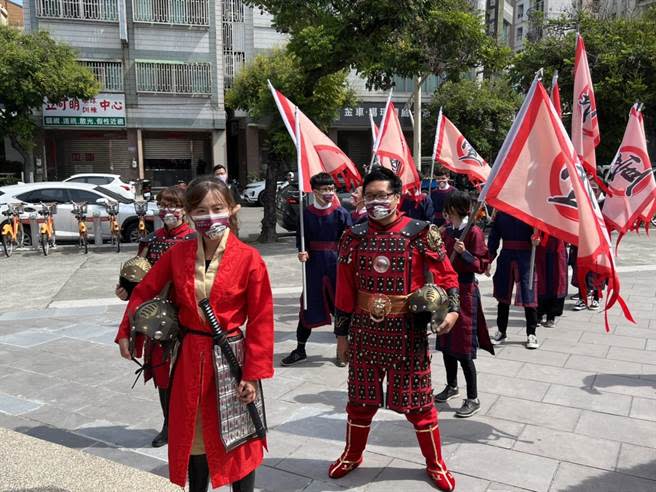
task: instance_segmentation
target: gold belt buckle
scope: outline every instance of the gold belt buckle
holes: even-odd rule
[[[378,294],[370,296],[368,303],[368,309],[371,319],[375,322],[379,323],[383,321],[387,315],[391,313],[392,307],[392,303],[390,299],[387,295],[383,294]]]

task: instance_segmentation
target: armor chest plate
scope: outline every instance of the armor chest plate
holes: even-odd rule
[[[180,241],[183,239],[174,238],[156,237],[148,245],[148,251],[146,255],[147,260],[152,264],[155,264],[163,254]]]
[[[407,295],[411,286],[410,280],[411,276],[410,268],[412,257],[411,247],[409,247],[410,239],[399,232],[383,233],[376,233],[370,232],[359,242],[356,267],[357,286],[360,291],[382,293],[389,295]]]

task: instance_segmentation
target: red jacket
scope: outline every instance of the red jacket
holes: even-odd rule
[[[179,351],[171,388],[169,430],[169,476],[173,483],[184,486],[187,478],[188,461],[194,435],[196,415],[200,404],[202,414],[203,434],[213,488],[239,480],[258,467],[263,458],[264,440],[252,440],[227,454],[220,438],[212,356],[213,342],[211,337],[187,335]],[[235,333],[246,323],[245,353],[243,380],[257,380],[273,377],[273,302],[267,269],[259,253],[230,234],[210,294],[210,301],[220,323],[226,331]],[[173,281],[173,300],[179,309],[180,326],[210,333],[210,328],[199,311],[195,285],[197,273],[205,270],[205,264],[198,264],[196,255],[200,240],[187,240],[176,245],[163,255],[133,292],[117,334],[117,340],[129,336],[128,312],[132,313],[142,303],[156,296],[168,281]]]

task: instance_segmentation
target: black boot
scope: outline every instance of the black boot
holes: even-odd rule
[[[255,469],[253,471],[240,480],[232,484],[232,492],[253,492],[255,484]]]
[[[209,469],[206,454],[201,455],[191,455],[189,459],[188,471],[189,479],[189,492],[207,492],[209,484]]]
[[[164,446],[168,443],[168,389],[163,389],[159,388],[159,396],[164,418],[163,426],[161,432],[153,439],[152,443],[152,447],[156,448]]]

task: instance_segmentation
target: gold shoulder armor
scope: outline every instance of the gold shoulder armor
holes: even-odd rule
[[[437,252],[443,252],[443,243],[440,232],[437,226],[432,223],[429,227],[427,235],[427,243],[430,250]]]

